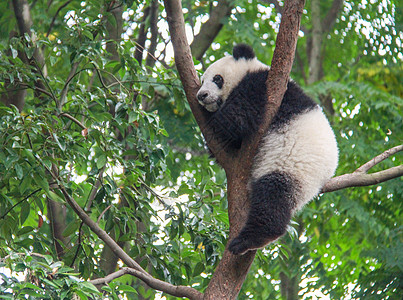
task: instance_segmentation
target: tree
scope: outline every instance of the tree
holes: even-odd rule
[[[295,299],[314,290],[338,298],[348,294],[358,297],[398,297],[402,273],[400,249],[402,245],[400,179],[379,183],[402,175],[400,134],[402,94],[399,82],[399,37],[390,38],[382,66],[374,62],[382,54],[372,49],[383,37],[389,41],[387,30],[395,31],[399,23],[394,3],[363,5],[338,1],[310,1],[303,15],[303,1],[276,2],[220,1],[218,5],[202,2],[183,1],[184,11],[179,1],[147,2],[50,1],[46,4],[22,0],[1,4],[1,63],[2,101],[8,106],[0,106],[1,123],[0,186],[0,253],[3,266],[15,272],[25,272],[26,280],[19,280],[15,273],[2,276],[1,292],[7,296],[47,298],[100,297],[96,286],[110,297],[136,294],[138,298],[152,298],[159,289],[166,296],[214,299],[257,297]],[[341,158],[339,174],[324,187],[323,192],[340,191],[322,196],[297,216],[294,231],[267,250],[249,253],[241,258],[225,251],[226,242],[240,229],[247,210],[246,177],[259,139],[280,103],[292,65],[300,21],[305,38],[299,39],[294,73],[296,79],[309,84],[307,90],[324,105],[340,138]],[[270,109],[265,122],[256,137],[233,157],[228,156],[211,136],[195,97],[199,85],[191,54],[205,65],[232,48],[233,38],[254,45],[262,61],[271,61],[269,37],[275,36],[282,15],[268,81]],[[353,32],[349,26],[363,24],[365,12],[373,19],[373,41],[364,41],[359,28]],[[167,56],[170,38],[174,47],[177,75]],[[201,133],[223,169],[210,162]],[[195,38],[189,47],[184,28],[189,28]],[[380,69],[377,82],[369,74],[376,64]],[[383,14],[392,19],[392,27],[382,26]],[[248,272],[264,278],[264,282],[247,276]],[[377,188],[344,188],[376,184]],[[167,20],[170,36],[161,28]],[[213,52],[209,47],[214,40],[214,48],[221,48]],[[207,16],[198,31],[202,15]],[[387,163],[380,167],[378,163],[387,158]],[[374,167],[376,173],[366,174]],[[350,71],[348,77],[342,67]]]

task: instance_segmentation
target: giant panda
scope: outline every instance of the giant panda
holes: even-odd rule
[[[335,136],[330,125],[321,108],[309,97],[302,90],[296,83],[290,80],[278,111],[260,142],[254,160],[248,184],[248,195],[251,204],[246,222],[239,235],[229,242],[228,250],[235,255],[263,247],[284,235],[292,216],[319,193],[323,185],[334,175],[338,162],[338,150]],[[201,86],[196,97],[208,116],[208,126],[227,152],[238,150],[244,141],[258,130],[264,116],[267,102],[266,83],[269,67],[258,61],[252,48],[248,45],[240,44],[234,47],[232,56],[223,57],[208,67],[201,78]]]

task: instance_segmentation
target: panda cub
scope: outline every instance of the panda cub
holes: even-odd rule
[[[293,81],[289,81],[282,103],[267,132],[261,140],[254,160],[248,185],[251,205],[246,223],[238,236],[229,243],[228,249],[234,254],[243,254],[248,251],[262,247],[284,235],[293,215],[320,192],[321,188],[334,174],[338,161],[338,150],[335,136],[321,108],[310,98]],[[243,141],[257,131],[264,117],[267,100],[266,78],[270,67],[258,61],[251,46],[240,44],[233,48],[233,56],[224,57],[211,65],[202,76],[202,85],[197,94],[198,101],[207,111],[209,119],[208,125],[214,134],[214,138],[219,140],[226,151],[230,152],[240,148]]]

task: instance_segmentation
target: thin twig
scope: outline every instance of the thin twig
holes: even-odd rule
[[[65,112],[63,112],[59,114],[59,116],[63,116],[69,119],[81,127],[82,129],[86,129],[87,127],[78,120],[69,114]]]
[[[49,92],[37,86],[31,87],[33,86],[28,85],[27,83],[21,82],[20,85],[22,85],[26,87],[26,88],[23,89],[29,89],[36,90],[52,98],[53,98],[53,95]],[[17,89],[15,90],[11,90],[14,91],[23,90],[21,89]],[[7,90],[6,92],[8,92]]]
[[[95,64],[96,63],[92,63],[95,69],[99,79],[103,88],[109,91],[108,87],[106,85],[103,80],[102,76],[99,69],[98,68]]]
[[[102,183],[103,174],[105,170],[106,166],[104,166],[100,171],[96,180],[93,186],[87,201],[85,208],[86,211],[89,211],[92,205],[93,200],[94,200],[97,194],[98,190]]]
[[[40,75],[42,79],[45,83],[50,92],[52,98],[55,102],[56,106],[58,103],[58,101],[52,89],[43,72],[42,73],[42,69],[38,64],[37,62],[34,58],[34,63],[36,68],[40,74]]]
[[[34,256],[45,259],[45,255],[38,253],[33,252],[31,253],[15,253],[8,255],[3,258],[0,258],[0,261],[3,262],[10,258],[14,255],[23,256]]]
[[[48,37],[52,29],[56,19],[60,11],[65,7],[71,2],[73,1],[71,0],[69,0],[67,1],[59,7],[54,16],[55,17],[53,17],[48,30],[46,34],[46,37]]]
[[[60,99],[59,98],[57,109],[58,107],[59,111],[62,111],[63,105],[65,104],[68,90],[71,80],[78,74],[83,70],[78,71],[80,72],[76,72],[79,64],[79,61],[75,61],[77,62],[74,62],[69,73],[65,84],[61,92]]]
[[[403,176],[403,165],[396,166],[388,169],[373,173],[368,174],[367,172],[373,167],[392,155],[403,150],[403,145],[399,145],[390,149],[375,157],[363,165],[353,172],[341,175],[333,178],[328,181],[323,187],[321,191],[322,193],[331,192],[339,190],[350,187],[367,186],[376,184],[402,176]]]
[[[78,241],[78,245],[76,250],[75,253],[74,257],[70,265],[70,267],[73,267],[76,259],[77,259],[79,251],[81,248],[81,243],[82,231],[82,227],[84,223],[83,220],[80,224],[79,230]]]
[[[112,204],[110,205],[104,209],[100,215],[99,216],[97,220],[97,223],[98,225],[102,217],[107,211],[108,210],[112,207]]]
[[[147,273],[143,273],[133,268],[124,267],[119,270],[106,276],[106,277],[93,280],[89,281],[95,285],[103,285],[111,281],[124,275],[129,274],[135,276],[143,281],[153,289],[160,290],[177,297],[186,297],[190,299],[203,299],[203,294],[192,288],[185,286],[176,286],[171,284],[152,277],[152,276]]]
[[[375,157],[357,169],[355,172],[367,172],[373,167],[377,164],[388,158],[392,155],[403,150],[403,145],[399,145],[385,151],[381,154]]]
[[[3,214],[0,218],[1,219],[2,219],[11,211],[17,206],[41,190],[41,188],[40,188],[36,190],[31,193],[15,204]]]

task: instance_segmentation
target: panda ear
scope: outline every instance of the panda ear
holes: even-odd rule
[[[255,54],[251,46],[244,44],[237,44],[233,49],[233,56],[235,60],[237,60],[241,58],[243,58],[247,60],[255,58]]]

